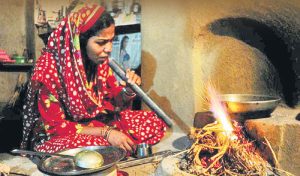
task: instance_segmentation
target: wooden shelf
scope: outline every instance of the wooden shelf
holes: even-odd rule
[[[32,63],[24,63],[20,64],[14,63],[0,63],[0,73],[1,71],[4,72],[2,71],[11,72],[27,72],[31,70],[33,68],[34,64]]]

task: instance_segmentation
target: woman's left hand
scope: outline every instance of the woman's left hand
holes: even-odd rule
[[[136,74],[134,70],[127,69],[126,72],[126,76],[128,79],[128,81],[127,82],[131,84],[135,84],[134,83],[138,85],[141,85],[141,77]]]

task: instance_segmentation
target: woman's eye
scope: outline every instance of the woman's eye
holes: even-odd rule
[[[96,42],[98,45],[102,45],[101,46],[106,44],[107,42],[107,40],[105,40]]]

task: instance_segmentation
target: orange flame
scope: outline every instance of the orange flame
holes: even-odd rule
[[[219,95],[215,89],[211,86],[208,86],[208,91],[210,99],[209,98],[210,104],[210,110],[212,111],[214,116],[219,123],[222,124],[223,127],[227,135],[231,135],[231,134],[233,131],[233,127],[229,119],[229,116],[227,112],[225,107],[224,106],[221,101],[221,99]]]

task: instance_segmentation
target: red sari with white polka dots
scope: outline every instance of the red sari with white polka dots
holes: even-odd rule
[[[44,49],[42,55],[37,61],[28,87],[27,100],[24,106],[23,133],[23,139],[20,148],[52,153],[67,149],[86,146],[103,145],[110,145],[108,141],[102,137],[97,136],[80,134],[80,132],[84,126],[88,126],[101,127],[105,125],[114,126],[127,135],[136,143],[145,142],[150,144],[154,144],[160,141],[164,134],[166,129],[165,123],[157,117],[155,113],[150,111],[139,111],[125,110],[120,112],[116,118],[107,115],[107,112],[113,112],[115,107],[113,102],[122,92],[123,87],[118,84],[111,69],[108,67],[108,60],[97,66],[96,79],[90,84],[87,80],[80,49],[79,40],[80,30],[85,29],[91,25],[88,20],[94,20],[89,15],[101,15],[103,8],[94,4],[93,6],[84,6],[77,11],[72,13],[62,21],[54,32],[50,35],[46,49]],[[108,122],[102,118],[111,118]]]
[[[118,117],[120,119],[112,120],[108,125],[98,120],[92,120],[84,123],[74,122],[66,119],[65,113],[61,106],[60,102],[55,97],[46,87],[43,87],[39,95],[38,103],[38,107],[46,134],[51,138],[42,144],[35,147],[35,150],[43,152],[56,152],[68,148],[73,148],[85,146],[98,145],[110,145],[107,140],[102,137],[89,135],[80,134],[81,129],[85,126],[96,127],[102,127],[106,125],[114,126],[119,130],[126,134],[136,143],[145,142],[149,144],[156,144],[163,137],[165,129],[164,123],[159,119],[156,116],[152,111],[135,111],[129,110],[121,111]]]

